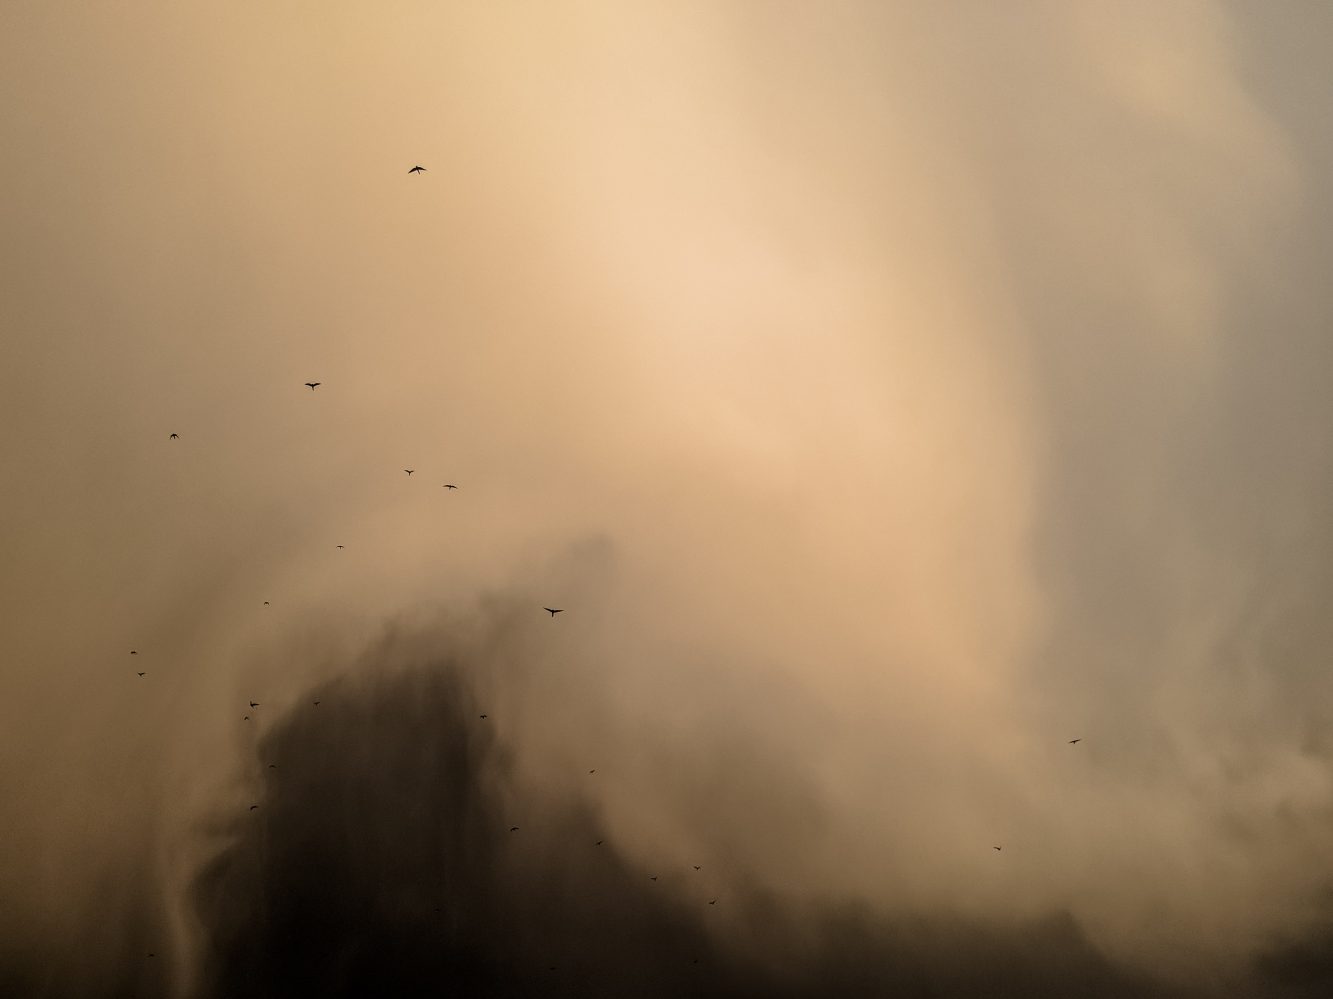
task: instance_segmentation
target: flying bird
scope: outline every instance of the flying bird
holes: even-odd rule
[[[409,170],[409,174],[416,173],[426,172],[426,168],[420,165],[416,165]]]
[[[443,488],[450,490],[455,490],[459,488],[457,485],[451,484],[444,484]]]
[[[484,720],[488,718],[488,714],[482,714],[481,713],[480,718]]]
[[[250,716],[244,716],[243,719],[247,721],[250,720]]]
[[[603,844],[604,840],[600,840],[596,841],[595,845],[600,846]]]
[[[138,672],[137,675],[141,678],[145,676],[145,672]]]
[[[320,385],[323,384],[320,382],[308,382],[303,383],[310,388],[312,392]]]
[[[591,774],[595,774],[596,770],[595,769],[591,769],[587,772],[591,775]]]
[[[132,655],[137,655],[137,651],[135,650],[130,650],[129,654]]]
[[[701,868],[699,865],[694,865],[693,869],[700,872]]]
[[[314,706],[318,706],[321,702],[318,700],[316,700],[312,702]]]
[[[257,805],[252,805],[248,807],[250,811],[256,810],[259,806]]]
[[[343,550],[344,546],[340,544],[335,547],[339,550]]]
[[[650,880],[654,882],[658,880],[658,876],[650,876]]]
[[[277,769],[277,766],[274,764],[270,764],[269,763],[268,768],[273,769]]]
[[[519,827],[515,826],[511,826],[509,830],[511,833],[514,832],[519,831]]]
[[[556,614],[563,612],[563,609],[555,609],[547,607],[542,608],[550,614],[553,619]]]
[[[250,701],[249,704],[250,707],[255,708],[259,706],[259,703],[257,702]]]
[[[711,899],[708,904],[711,905],[715,905],[717,901],[717,899]]]
[[[412,469],[404,469],[404,470],[409,477],[415,471]]]
[[[262,602],[264,606],[269,606],[270,602],[266,600]]]
[[[178,439],[179,437],[180,436],[176,433],[171,433],[169,437],[169,439],[174,440]]]
[[[1073,745],[1083,740],[1080,738],[1074,738],[1076,739],[1069,740],[1069,744]]]
[[[998,852],[1002,850],[1001,846],[997,845],[992,847],[994,848],[993,849]]]

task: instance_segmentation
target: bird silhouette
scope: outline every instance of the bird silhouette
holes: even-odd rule
[[[269,606],[270,602],[266,600],[262,602],[264,606]]]
[[[132,655],[137,655],[137,651],[135,650],[130,650],[129,654]]]
[[[515,826],[511,826],[509,830],[511,833],[514,832],[519,831],[519,827]]]
[[[484,720],[488,718],[488,714],[482,714],[481,713],[480,718]]]
[[[250,715],[249,717],[248,715],[243,717],[243,720],[247,721],[250,720]]]
[[[1082,741],[1082,739],[1080,738],[1076,738],[1068,741],[1072,745]]]
[[[717,901],[717,899],[711,899],[708,904],[711,905],[715,905]]]
[[[259,706],[259,702],[248,701],[250,707],[255,708]]]
[[[591,769],[587,772],[591,775],[596,773],[596,769]]]
[[[416,165],[409,170],[409,174],[416,173],[426,172],[426,168],[420,165]]]
[[[415,471],[412,469],[404,469],[404,470],[409,477]]]
[[[443,488],[450,490],[455,490],[459,488],[457,485],[451,484],[444,484]]]
[[[321,703],[320,700],[316,700],[312,702],[314,706],[318,706]]]
[[[997,845],[993,847],[994,850],[998,852],[1002,850],[1001,846]]]
[[[344,546],[340,544],[335,547],[339,550],[343,550]]]
[[[603,844],[604,840],[600,840],[596,841],[595,845],[600,846]]]
[[[701,866],[697,865],[693,865],[693,869],[697,871],[701,871]]]
[[[320,385],[323,384],[320,382],[308,382],[303,383],[310,388],[312,392]]]
[[[256,810],[259,806],[257,805],[252,805],[248,807],[250,811]]]
[[[556,614],[563,612],[563,609],[555,609],[547,607],[542,608],[550,614],[553,619]]]
[[[658,876],[650,876],[650,880],[654,882],[658,880]]]
[[[270,764],[269,763],[268,768],[273,769],[277,769],[277,766],[274,764]]]
[[[144,672],[138,672],[137,675],[142,678],[146,675]]]
[[[174,440],[178,439],[179,437],[180,436],[176,433],[171,433],[169,437],[169,439]]]

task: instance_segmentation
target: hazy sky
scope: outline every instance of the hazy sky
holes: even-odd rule
[[[0,974],[42,995],[76,994],[113,980],[142,995],[223,995],[258,938],[272,960],[248,969],[245,988],[277,995],[290,925],[234,916],[281,882],[302,922],[311,884],[357,883],[358,928],[422,924],[383,866],[394,853],[467,876],[455,896],[488,900],[448,939],[462,963],[420,974],[486,992],[500,960],[546,963],[556,917],[565,954],[589,946],[577,914],[613,896],[639,914],[617,959],[567,993],[638,979],[638,960],[671,964],[670,940],[714,949],[716,994],[776,993],[880,953],[849,991],[982,995],[951,974],[972,960],[1024,992],[1322,995],[1333,979],[1333,297],[1333,7],[1311,3],[237,2],[9,0],[0,7],[0,338],[0,585],[4,640],[0,750]],[[561,836],[609,841],[617,874],[602,872]],[[299,790],[266,767],[277,750],[309,763]],[[535,878],[551,888],[543,909],[518,903]],[[540,974],[503,994],[557,994]],[[511,858],[511,824],[535,853]]]

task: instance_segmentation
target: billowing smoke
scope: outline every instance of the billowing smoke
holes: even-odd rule
[[[1333,976],[1333,681],[1326,667],[1333,644],[1333,357],[1330,330],[1333,15],[1317,7],[1211,3],[447,5],[414,2],[202,7],[144,0],[127,9],[16,2],[2,12],[5,363],[0,366],[0,594],[7,624],[0,743],[0,989],[35,995],[364,994],[369,988],[485,994],[1320,995]]]

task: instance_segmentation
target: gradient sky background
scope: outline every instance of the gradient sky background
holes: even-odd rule
[[[500,817],[585,807],[634,874],[704,865],[710,897],[766,892],[799,928],[809,907],[853,905],[888,921],[926,916],[1015,933],[1057,913],[1101,960],[1165,986],[1294,994],[1333,980],[1333,288],[1333,8],[1319,3],[234,3],[9,1],[0,6],[0,304],[0,579],[5,697],[0,702],[0,960],[53,996],[118,974],[151,995],[207,992],[197,880],[263,787],[263,749],[298,744],[312,690],[362,691],[377,707],[356,722],[376,732],[431,723],[394,716],[441,671],[461,677],[449,697],[490,712]],[[770,928],[723,904],[703,931],[724,954],[760,954]],[[151,983],[126,969],[148,949],[160,955]]]

